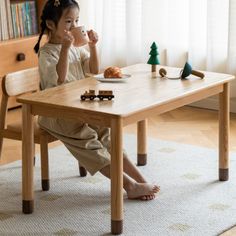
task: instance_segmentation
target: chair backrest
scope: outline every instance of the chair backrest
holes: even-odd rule
[[[2,90],[5,95],[10,96],[16,96],[24,93],[36,91],[39,89],[39,74],[38,67],[34,67],[34,68],[27,69],[15,72],[10,73],[4,76],[2,82]]]
[[[2,80],[2,97],[0,111],[0,130],[4,129],[5,125],[6,117],[7,112],[8,98],[12,96],[17,96],[21,94],[32,92],[39,90],[39,84],[40,78],[39,74],[38,67],[22,70],[15,72],[10,73],[5,75]]]

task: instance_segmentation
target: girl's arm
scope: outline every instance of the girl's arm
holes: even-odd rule
[[[61,84],[65,82],[68,70],[69,64],[68,56],[69,52],[69,49],[74,39],[70,32],[66,31],[65,30],[65,34],[62,43],[62,45],[59,58],[58,63],[56,67],[56,69],[58,76],[58,84]]]
[[[61,50],[60,55],[57,66],[56,65],[56,69],[58,76],[58,84],[60,84],[64,83],[64,82],[66,78],[67,73],[69,65],[68,61],[68,57],[69,49],[66,48],[62,46]]]
[[[98,58],[96,45],[93,46],[89,45],[90,51],[90,55],[89,64],[90,72],[94,74],[98,74],[99,70],[99,62]]]
[[[98,41],[98,36],[96,32],[92,30],[89,31],[88,32],[87,31],[90,42],[88,43],[89,45],[90,53],[90,57],[89,62],[90,72],[94,74],[98,74],[99,70],[99,63],[97,51],[96,44]]]

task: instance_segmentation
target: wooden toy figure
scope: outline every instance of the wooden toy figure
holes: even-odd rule
[[[85,91],[84,94],[81,95],[81,100],[83,100],[83,101],[87,99],[92,100],[96,99],[94,98],[99,98],[99,100],[103,100],[105,98],[109,100],[113,100],[111,99],[114,98],[113,91],[111,90],[100,90],[98,91],[98,95],[95,94],[95,90],[91,90],[91,88],[89,91]]]
[[[158,57],[159,53],[158,52],[158,48],[155,42],[153,42],[150,48],[151,48],[150,54],[149,52],[150,57],[147,63],[152,65],[152,78],[156,78],[157,76],[156,69],[156,65],[159,65],[160,63]]]
[[[86,100],[87,99],[94,100],[96,97],[95,90],[91,90],[91,88],[89,91],[85,91],[85,93],[81,95],[81,100]]]

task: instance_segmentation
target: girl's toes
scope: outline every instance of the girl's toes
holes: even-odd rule
[[[160,187],[155,185],[153,188],[153,191],[156,192],[160,191]]]
[[[144,196],[143,197],[142,195],[141,200],[145,201],[152,200],[155,198],[155,195],[146,195]]]
[[[149,200],[153,200],[155,197],[155,195],[150,195],[149,198]]]
[[[147,200],[147,196],[143,196],[142,195],[141,200],[146,201]]]
[[[145,201],[146,200],[146,196],[142,196],[141,199],[141,200]]]

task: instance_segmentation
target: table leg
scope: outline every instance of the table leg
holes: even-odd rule
[[[140,166],[146,165],[147,161],[147,150],[146,146],[147,132],[147,119],[140,121],[137,124],[137,158],[137,165]]]
[[[229,83],[225,83],[223,86],[223,92],[219,94],[219,180],[222,181],[227,181],[229,177],[229,149]]]
[[[22,205],[23,203],[22,208],[23,213],[28,214],[33,213],[34,203],[33,178],[33,168],[34,146],[34,142],[33,138],[34,134],[33,124],[34,118],[32,114],[31,113],[31,106],[23,103],[22,108],[22,120],[23,124],[22,133]]]
[[[123,138],[122,136],[123,134],[122,127],[123,129],[122,120],[120,119],[114,119],[112,120],[111,129],[111,230],[112,234],[121,234],[123,230],[123,150],[122,146]]]

